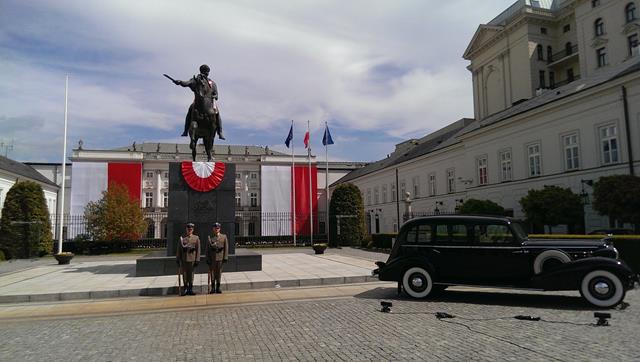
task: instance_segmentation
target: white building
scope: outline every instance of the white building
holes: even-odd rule
[[[57,196],[59,188],[56,184],[46,178],[32,167],[23,163],[18,162],[2,156],[0,156],[0,216],[8,192],[15,183],[26,180],[36,182],[42,187],[46,204],[50,215],[56,214],[57,200]]]
[[[169,169],[169,162],[190,161],[192,156],[188,144],[151,143],[144,143],[109,150],[95,149],[87,149],[81,146],[73,150],[71,160],[75,168],[80,163],[142,163],[141,184],[141,206],[151,226],[147,234],[148,237],[163,238],[165,234],[164,224],[168,207]],[[212,161],[236,163],[236,211],[251,215],[257,222],[249,221],[239,227],[238,235],[260,235],[260,223],[261,201],[264,193],[270,191],[261,189],[261,170],[263,166],[291,166],[292,155],[271,150],[267,147],[236,145],[214,145]],[[311,164],[317,167],[317,185],[318,213],[322,215],[326,211],[325,194],[325,163],[316,161],[316,157],[312,155]],[[351,171],[365,165],[357,162],[329,162],[329,184],[333,183]],[[84,205],[78,204],[72,199],[71,214],[81,214]],[[296,166],[309,164],[306,155],[295,155]],[[204,150],[202,145],[198,145],[198,159],[203,158]],[[77,178],[73,181],[77,184],[83,182]],[[319,228],[324,229],[323,223],[319,222]]]
[[[359,187],[363,195],[369,230],[373,233],[395,232],[405,210],[404,194],[410,192],[412,212],[452,211],[467,198],[489,199],[512,211],[514,217],[525,218],[518,201],[530,190],[552,185],[571,188],[576,193],[593,193],[589,183],[604,175],[637,173],[640,156],[640,60],[638,54],[639,14],[634,1],[618,0],[583,1],[575,0],[519,0],[487,24],[480,25],[463,56],[471,62],[468,68],[472,73],[475,119],[463,119],[419,139],[412,139],[397,145],[395,150],[389,157],[352,172],[337,183],[350,181]],[[584,206],[586,231],[608,226],[608,220],[594,212],[588,204]]]

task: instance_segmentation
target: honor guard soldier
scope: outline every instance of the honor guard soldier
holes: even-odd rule
[[[182,295],[196,295],[193,291],[193,284],[194,268],[197,267],[200,257],[200,240],[198,236],[193,234],[194,226],[193,222],[186,225],[186,236],[180,238],[180,243],[177,248],[176,256],[176,260],[181,269],[183,274],[184,290]]]
[[[210,294],[217,293],[217,294],[221,293],[221,276],[223,264],[227,262],[228,258],[228,243],[227,236],[221,233],[221,224],[216,222],[213,228],[213,236],[210,236],[207,243],[205,259],[209,267],[209,273],[212,274],[212,284]]]

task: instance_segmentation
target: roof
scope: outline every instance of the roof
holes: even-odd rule
[[[58,185],[48,179],[32,167],[21,162],[15,161],[3,156],[0,156],[0,170],[4,170],[17,175],[27,178],[31,180],[50,185],[57,187]]]
[[[349,181],[388,167],[419,157],[452,144],[456,143],[454,136],[463,128],[474,121],[473,119],[464,118],[449,125],[418,140],[414,139],[409,140],[396,145],[396,150],[386,158],[369,164],[364,167],[354,170],[332,184],[333,185]]]
[[[287,154],[264,147],[252,145],[213,145],[213,154],[226,154],[255,156],[262,155],[267,155],[284,156],[288,156]],[[145,143],[135,145],[135,151],[146,153],[169,153],[173,154],[178,153],[192,153],[188,143],[155,143],[143,142]],[[133,151],[133,145],[128,146],[113,148],[113,150],[129,151]],[[198,144],[198,152],[204,150],[204,146],[202,144]]]
[[[551,103],[581,92],[632,73],[640,71],[640,58],[634,58],[625,62],[600,71],[588,77],[580,79],[555,89],[545,91],[540,95],[501,111],[488,116],[476,123],[472,123],[459,133],[460,135],[468,133],[483,127],[491,125],[517,115]]]

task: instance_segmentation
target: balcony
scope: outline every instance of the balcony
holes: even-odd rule
[[[578,44],[572,46],[554,54],[548,59],[547,58],[548,63],[547,67],[553,67],[566,62],[577,57],[579,53],[578,48]]]
[[[572,82],[580,79],[580,75],[578,74],[576,75],[574,75],[573,79],[567,79],[562,81],[556,82],[550,87],[550,89],[554,89],[563,86]]]

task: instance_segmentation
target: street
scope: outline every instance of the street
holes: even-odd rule
[[[142,360],[165,361],[210,360],[339,360],[350,361],[389,360],[636,360],[640,358],[640,337],[637,332],[640,321],[640,294],[636,291],[629,292],[626,299],[629,306],[606,311],[611,313],[610,326],[596,328],[593,312],[576,293],[534,293],[513,291],[454,288],[433,299],[416,301],[397,297],[395,288],[385,284],[351,295],[301,300],[230,304],[201,308],[181,307],[163,311],[84,316],[10,319],[2,321],[0,360],[7,361],[65,360],[74,361],[119,361]],[[392,313],[380,313],[380,300],[392,301]],[[543,321],[528,321],[513,319],[517,315],[541,317]],[[437,319],[435,312],[445,312],[456,318]],[[132,301],[122,300],[122,311]],[[318,288],[309,288],[306,295]],[[166,300],[179,297],[162,297]]]

